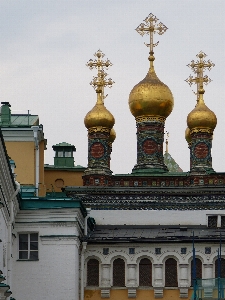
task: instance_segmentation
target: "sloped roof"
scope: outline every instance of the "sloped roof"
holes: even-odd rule
[[[183,171],[180,167],[172,157],[169,153],[165,153],[164,156],[164,162],[167,167],[168,167],[169,171],[170,172],[174,173],[179,172],[183,172]]]
[[[37,115],[19,114],[12,114],[11,117],[11,124],[9,125],[6,126],[32,126],[39,125],[39,116]]]

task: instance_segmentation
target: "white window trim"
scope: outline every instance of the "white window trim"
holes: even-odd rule
[[[17,256],[17,260],[22,261],[37,261],[39,260],[39,233],[37,232],[19,232],[18,235],[18,247]],[[22,234],[27,234],[28,236],[28,257],[30,257],[30,252],[35,251],[37,251],[38,253],[38,258],[36,259],[28,259],[30,258],[24,259],[20,259],[19,257],[19,253],[23,251],[27,251],[25,250],[20,250],[19,245],[19,236]],[[36,233],[34,234],[38,234],[37,243],[38,241],[38,246],[37,250],[30,250],[30,235]]]

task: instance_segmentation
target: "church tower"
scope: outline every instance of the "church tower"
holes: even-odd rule
[[[158,23],[158,19],[152,14],[149,15],[137,28],[136,30],[142,37],[145,33],[150,35],[150,43],[146,44],[150,49],[148,60],[150,61],[150,68],[145,78],[136,85],[134,87],[130,93],[129,98],[129,104],[130,110],[136,121],[137,133],[137,163],[133,168],[132,173],[160,173],[169,172],[165,164],[164,165],[163,153],[164,131],[165,121],[172,111],[174,103],[173,96],[167,85],[160,81],[155,72],[153,63],[155,59],[153,49],[158,43],[153,44],[153,34],[157,33],[161,35],[168,29],[162,22]]]
[[[114,117],[106,108],[104,104],[105,97],[104,94],[104,87],[111,87],[113,83],[112,79],[107,79],[107,73],[105,73],[104,69],[112,65],[109,60],[103,61],[104,55],[100,49],[94,54],[97,59],[93,61],[92,59],[86,64],[90,69],[97,68],[97,76],[93,78],[90,84],[93,86],[97,94],[97,101],[94,107],[89,111],[85,117],[84,121],[85,125],[88,130],[88,167],[85,173],[84,179],[84,183],[88,185],[92,185],[92,181],[94,181],[100,185],[105,185],[108,181],[108,177],[113,173],[110,169],[110,163],[111,145],[115,138],[115,132],[113,128],[115,121]],[[95,178],[91,175],[98,175]]]
[[[187,123],[188,127],[186,130],[186,137],[189,141],[190,155],[190,174],[202,174],[214,172],[212,165],[212,159],[211,152],[212,144],[213,132],[217,124],[217,119],[215,113],[210,110],[205,104],[203,97],[205,91],[203,87],[204,84],[208,84],[211,80],[207,75],[203,76],[204,69],[210,70],[215,65],[209,60],[205,61],[206,54],[201,51],[197,56],[198,60],[197,62],[192,61],[188,66],[190,67],[197,76],[196,77],[190,76],[186,81],[191,85],[196,82],[197,86],[197,103],[194,109],[188,114],[187,119]]]

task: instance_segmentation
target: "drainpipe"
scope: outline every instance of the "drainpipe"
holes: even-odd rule
[[[80,300],[84,300],[84,256],[87,244],[87,242],[82,242],[81,258],[81,268],[80,281],[81,279],[80,287],[81,291],[80,289]]]
[[[92,208],[86,208],[86,210],[87,214],[85,218],[84,231],[84,235],[87,236],[88,230],[88,226],[87,221],[90,215],[91,209]]]
[[[13,201],[13,200],[17,195],[20,191],[20,184],[16,181],[15,180],[16,186],[16,190],[9,199],[10,221],[9,219],[8,230],[8,235],[7,260],[7,283],[10,287],[12,290],[12,275],[11,277],[12,271],[12,228],[14,220]]]
[[[30,127],[33,129],[34,136],[35,148],[35,183],[36,191],[36,195],[38,198],[39,190],[39,147],[38,134],[39,126],[34,126]]]

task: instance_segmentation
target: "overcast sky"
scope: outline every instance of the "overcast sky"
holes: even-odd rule
[[[96,103],[96,93],[89,84],[96,72],[95,70],[90,71],[85,65],[97,50],[101,49],[114,65],[107,72],[115,82],[113,89],[106,89],[107,97],[104,103],[114,116],[116,121],[115,126],[117,137],[113,145],[111,168],[114,173],[130,173],[136,162],[136,127],[134,118],[129,111],[128,100],[129,94],[134,85],[144,78],[149,68],[148,50],[144,43],[148,41],[148,36],[142,37],[134,30],[151,12],[169,28],[163,36],[154,35],[155,42],[159,41],[159,45],[155,48],[155,70],[160,80],[169,86],[174,96],[174,109],[166,121],[166,130],[170,132],[169,145],[169,152],[184,171],[189,171],[189,151],[184,136],[187,115],[195,107],[196,97],[192,91],[195,87],[190,88],[184,80],[192,73],[187,66],[200,50],[204,51],[215,64],[214,68],[206,74],[213,80],[206,88],[205,99],[206,105],[217,114],[218,124],[214,132],[213,149],[213,166],[216,171],[225,171],[225,145],[224,141],[225,125],[225,23],[224,18],[225,0],[217,0],[159,0],[80,0],[0,0],[0,100],[10,102],[13,113],[26,113],[29,109],[31,114],[38,114],[48,142],[48,149],[45,154],[45,163],[53,164],[53,154],[52,145],[64,141],[76,145],[75,164],[87,166],[87,132],[83,120],[86,114]]]

